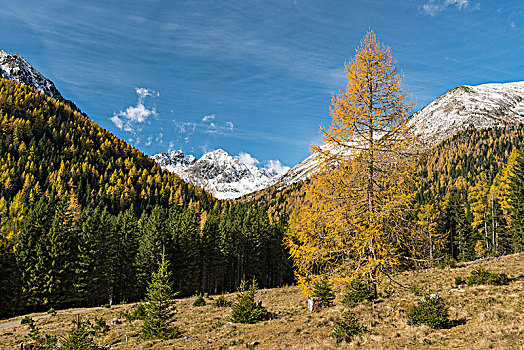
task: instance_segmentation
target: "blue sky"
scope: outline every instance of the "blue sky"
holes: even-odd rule
[[[345,86],[344,62],[354,55],[356,46],[369,28],[373,29],[380,40],[389,45],[405,77],[403,83],[416,103],[415,111],[457,85],[524,80],[523,6],[521,1],[420,0],[334,1],[279,0],[275,1],[167,1],[143,0],[139,1],[3,0],[0,7],[0,48],[10,53],[19,53],[41,72],[53,81],[65,97],[72,100],[99,124],[148,154],[177,149],[200,156],[205,151],[222,148],[234,155],[247,152],[262,164],[276,159],[291,167],[309,155],[309,144],[319,141],[319,124],[330,124],[329,107],[332,93]]]

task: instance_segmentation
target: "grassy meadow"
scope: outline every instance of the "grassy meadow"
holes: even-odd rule
[[[374,303],[362,304],[353,309],[361,322],[368,330],[364,333],[354,337],[352,342],[337,344],[330,336],[335,321],[346,308],[337,301],[334,306],[312,314],[307,313],[307,302],[297,286],[258,290],[257,297],[278,318],[253,324],[229,324],[231,308],[212,306],[218,296],[207,297],[205,306],[193,306],[196,297],[177,299],[174,325],[178,326],[184,334],[182,338],[167,341],[157,340],[142,341],[139,337],[142,321],[136,320],[129,322],[123,319],[121,324],[109,325],[124,312],[133,310],[133,304],[115,305],[110,308],[99,307],[95,308],[60,310],[56,315],[40,319],[35,323],[42,332],[65,336],[74,318],[80,316],[85,319],[103,318],[111,329],[96,339],[99,344],[110,344],[113,349],[244,349],[248,348],[265,349],[336,349],[340,348],[399,349],[437,349],[448,348],[471,349],[524,349],[524,254],[514,254],[483,263],[485,267],[493,271],[506,273],[512,281],[507,286],[462,286],[464,293],[447,293],[454,286],[456,276],[465,279],[477,265],[440,269],[436,268],[405,272],[395,275],[395,283],[382,286],[379,299]],[[427,326],[407,326],[406,310],[418,301],[417,291],[437,293],[449,304],[452,326],[446,329],[433,329]],[[0,330],[0,349],[18,349],[21,342],[26,341],[29,329],[26,324]],[[17,317],[0,321],[0,329],[3,324],[19,320],[23,317]],[[235,293],[226,295],[226,300],[235,301]],[[29,316],[46,316],[46,312]]]

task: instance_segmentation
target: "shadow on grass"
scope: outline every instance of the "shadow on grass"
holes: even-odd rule
[[[443,328],[445,329],[450,329],[461,325],[465,325],[467,322],[466,318],[460,318],[462,319],[455,320],[451,320],[446,327]]]

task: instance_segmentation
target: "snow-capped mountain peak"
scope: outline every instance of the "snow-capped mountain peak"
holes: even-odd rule
[[[259,168],[251,163],[247,164],[242,161],[242,157],[234,157],[222,149],[219,149],[206,153],[198,160],[192,155],[186,155],[180,150],[169,153],[160,153],[151,157],[164,168],[179,175],[184,181],[192,183],[205,189],[212,193],[219,199],[233,199],[264,188],[270,186],[277,181],[281,174],[290,168],[284,166],[278,161],[269,161],[267,168]]]
[[[493,83],[474,86],[465,85],[454,88],[430,103],[411,117],[407,124],[414,128],[415,132],[423,136],[427,141],[429,146],[438,143],[452,134],[472,126],[478,129],[499,126],[510,123],[524,122],[524,82],[514,82],[512,83]]]
[[[19,83],[31,86],[51,97],[59,99],[64,99],[60,93],[56,88],[53,82],[46,78],[25,60],[21,55],[17,54],[11,55],[0,49],[0,75],[1,77],[16,81]]]

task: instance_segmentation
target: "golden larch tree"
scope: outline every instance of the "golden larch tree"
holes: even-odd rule
[[[352,279],[364,278],[375,288],[385,274],[390,273],[410,245],[412,228],[406,220],[410,216],[415,216],[409,211],[412,201],[411,182],[415,165],[412,154],[416,152],[416,139],[405,123],[412,106],[405,91],[401,87],[401,76],[391,55],[390,48],[379,42],[372,30],[365,35],[352,60],[346,63],[347,88],[333,96],[330,110],[332,125],[327,129],[321,127],[323,144],[311,146],[318,162],[318,168],[305,187],[306,193],[305,202],[293,212],[285,241],[293,257],[296,276],[306,295],[314,282],[326,276],[337,287],[345,287]]]

